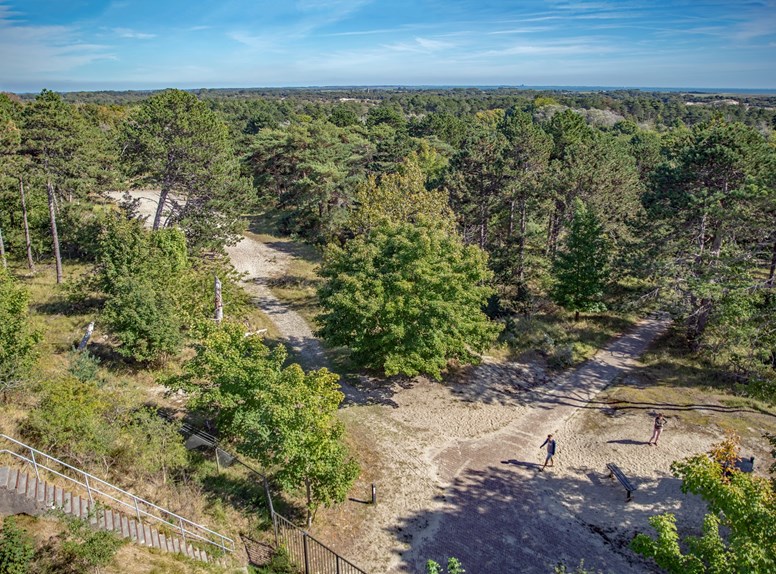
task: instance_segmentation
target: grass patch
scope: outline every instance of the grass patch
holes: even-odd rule
[[[500,341],[507,346],[488,354],[515,359],[526,359],[528,354],[538,353],[546,359],[549,366],[556,368],[565,368],[575,366],[589,359],[612,339],[634,326],[639,319],[635,315],[604,313],[593,315],[583,315],[579,321],[573,321],[573,314],[542,312],[528,317],[516,316],[508,319]]]

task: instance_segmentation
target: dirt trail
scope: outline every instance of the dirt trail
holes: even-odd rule
[[[538,447],[550,432],[558,438],[559,453],[573,448],[563,443],[574,434],[574,418],[608,384],[631,369],[650,343],[668,327],[668,319],[644,319],[633,331],[615,340],[592,359],[554,384],[527,392],[519,418],[499,431],[481,438],[444,445],[431,455],[440,482],[445,490],[444,498],[455,500],[454,512],[442,512],[431,522],[402,561],[412,571],[418,571],[427,557],[448,554],[457,556],[475,572],[548,572],[546,559],[564,555],[570,549],[578,550],[581,541],[586,547],[587,563],[591,566],[605,558],[607,571],[626,572],[633,570],[628,557],[607,551],[605,541],[596,535],[580,541],[580,534],[567,523],[574,514],[552,501],[572,494],[553,468],[540,475],[537,461],[543,459]],[[625,492],[607,488],[604,493],[612,504],[621,504]],[[602,461],[589,470],[602,471],[606,462]],[[576,496],[581,496],[580,490],[589,485],[576,485]]]
[[[369,572],[419,573],[429,557],[443,563],[450,555],[461,559],[467,571],[474,574],[549,573],[560,559],[575,566],[583,557],[587,565],[609,572],[650,572],[624,548],[632,535],[634,523],[647,530],[646,518],[660,509],[674,509],[681,503],[678,482],[669,475],[670,462],[687,454],[678,452],[670,432],[659,449],[641,446],[639,437],[650,429],[651,414],[646,410],[618,420],[597,434],[581,429],[579,413],[600,415],[598,406],[587,404],[603,388],[638,364],[636,359],[667,326],[668,320],[652,318],[642,321],[633,331],[613,341],[590,361],[554,382],[530,365],[486,362],[457,381],[441,384],[423,380],[404,388],[396,386],[380,405],[351,407],[344,411],[351,427],[366,435],[364,439],[377,453],[376,469],[381,503],[365,511],[354,506],[351,517],[344,510],[326,519],[348,524],[360,513],[368,517],[339,548]],[[603,478],[606,462],[617,462],[640,485],[635,502],[624,506],[625,492]],[[559,450],[553,470],[538,473],[539,445],[551,431],[558,438]],[[706,449],[716,437],[712,434],[685,442],[684,447]]]
[[[290,261],[290,256],[250,237],[244,236],[238,243],[225,249],[236,271],[243,275],[242,286],[252,297],[254,304],[265,313],[276,326],[281,336],[291,349],[296,353],[299,360],[306,368],[317,368],[326,365],[324,353],[319,341],[314,337],[308,324],[301,316],[275,297],[267,286],[268,280],[284,275]],[[141,216],[146,217],[146,224],[151,225],[159,199],[159,190],[138,190],[129,192],[133,199],[139,200],[138,211]],[[108,196],[117,201],[121,201],[124,192],[109,192]]]

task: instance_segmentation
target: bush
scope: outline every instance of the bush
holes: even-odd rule
[[[24,383],[36,361],[37,357],[36,346],[40,336],[31,329],[28,323],[28,292],[15,281],[8,271],[0,267],[0,392],[4,398],[7,391]]]
[[[30,563],[34,554],[34,549],[31,538],[27,535],[25,531],[17,526],[13,516],[5,518],[2,529],[0,532],[0,573],[5,574],[24,574],[28,572]]]
[[[162,419],[149,408],[131,409],[120,394],[100,388],[94,381],[80,381],[72,377],[43,385],[40,404],[31,411],[22,426],[22,432],[38,447],[88,470],[98,467],[104,470],[109,468],[122,477],[144,475],[147,480],[155,475],[165,482],[170,472],[185,465],[188,459],[183,440],[174,424]]]
[[[100,567],[105,566],[113,562],[116,553],[125,542],[115,532],[91,529],[89,521],[60,513],[59,517],[64,523],[64,528],[57,538],[50,540],[49,544],[44,548],[35,562],[35,572],[42,574],[81,574],[100,571]]]
[[[69,355],[69,363],[68,371],[71,375],[81,382],[95,381],[102,382],[98,378],[100,359],[92,354],[87,350],[79,351],[73,349]]]

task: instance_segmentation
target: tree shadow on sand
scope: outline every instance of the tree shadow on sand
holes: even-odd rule
[[[655,514],[680,508],[681,515],[704,511],[700,499],[681,495],[679,480],[669,476],[659,478],[628,475],[637,487],[633,503],[625,503],[625,491],[617,481],[610,481],[605,469],[583,468],[568,469],[573,476],[558,476],[551,468],[539,473],[540,464],[510,459],[482,470],[468,470],[456,477],[450,486],[440,491],[436,500],[442,507],[432,512],[423,511],[403,517],[389,531],[401,542],[410,543],[411,550],[399,554],[403,572],[421,572],[424,562],[431,558],[443,564],[450,555],[459,558],[468,572],[479,574],[503,574],[507,573],[548,574],[559,561],[574,567],[583,559],[586,567],[607,572],[655,572],[655,567],[631,551],[628,546],[637,532],[651,532],[646,519]]]

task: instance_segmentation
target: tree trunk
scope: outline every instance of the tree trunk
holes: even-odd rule
[[[25,236],[26,250],[27,260],[30,271],[34,272],[35,268],[32,256],[30,234],[27,214],[26,199],[24,188],[23,179],[20,175],[19,180],[20,192],[23,220],[23,224]]]
[[[49,178],[47,182],[48,204],[50,216],[50,222],[54,252],[56,264],[56,269],[57,283],[60,284],[63,278],[61,257],[60,252],[58,235],[56,223],[54,190]]]
[[[307,529],[311,528],[312,524],[312,504],[311,485],[309,479],[306,479],[305,482],[306,487],[307,503]]]
[[[3,239],[2,230],[0,227],[0,259],[2,260],[2,264],[4,269],[7,269],[7,265],[5,248]]]
[[[517,280],[521,285],[524,281],[524,272],[525,266],[524,262],[525,254],[526,235],[527,215],[526,202],[525,197],[521,197],[519,202],[520,216],[519,229],[520,233],[518,241],[518,250],[517,257],[518,261]]]
[[[223,319],[222,285],[220,281],[217,276],[215,276],[214,287],[215,311],[215,320],[217,324],[221,323]]]
[[[78,351],[83,351],[86,347],[93,333],[95,324],[93,320],[88,325],[84,335],[77,348]]]
[[[508,234],[508,238],[511,239],[514,233],[514,224],[515,204],[516,202],[513,198],[510,202],[509,215]]]
[[[155,215],[152,230],[158,230],[161,222],[162,214],[164,208],[166,204],[169,191],[169,187],[163,187],[161,191],[159,201]]]
[[[773,245],[771,262],[769,270],[768,278],[766,282],[766,285],[769,290],[766,295],[766,305],[769,306],[771,302],[773,295],[773,291],[776,286],[775,280],[776,276],[776,239]]]
[[[574,320],[576,323],[579,319],[580,313],[577,309],[577,311],[575,311],[575,316]]]
[[[487,242],[487,228],[488,222],[487,209],[485,205],[480,205],[480,224],[479,237],[480,235],[479,244],[480,248],[484,250]]]

